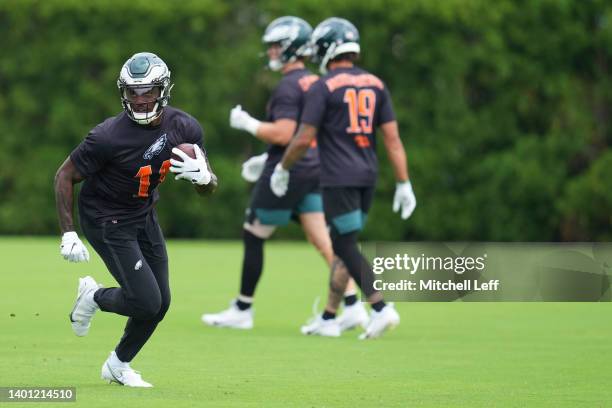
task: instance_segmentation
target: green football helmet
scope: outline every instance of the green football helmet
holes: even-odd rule
[[[262,38],[263,43],[269,46],[273,44],[279,44],[281,48],[280,59],[272,59],[268,61],[269,68],[274,71],[279,71],[285,64],[293,62],[299,57],[306,57],[310,55],[310,51],[309,42],[312,31],[312,27],[307,22],[300,18],[292,16],[286,16],[275,19],[268,25]]]
[[[324,75],[327,71],[327,63],[339,55],[347,53],[360,53],[359,37],[359,33],[357,29],[352,23],[345,19],[333,17],[325,20],[316,27],[312,35],[311,40],[312,56],[311,58],[314,63],[319,63],[319,70]]]

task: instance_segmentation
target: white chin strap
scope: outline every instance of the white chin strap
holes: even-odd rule
[[[273,71],[280,71],[283,67],[283,63],[278,59],[272,59],[268,61],[268,67]]]
[[[158,118],[162,111],[156,112],[159,104],[157,102],[154,107],[152,112],[134,112],[132,109],[132,114],[135,122],[139,124],[144,125],[149,124]]]

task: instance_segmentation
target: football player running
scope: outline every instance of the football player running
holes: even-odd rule
[[[375,145],[375,130],[378,126],[383,132],[383,141],[397,181],[392,210],[400,212],[402,219],[408,219],[417,204],[408,175],[406,154],[401,141],[388,89],[380,79],[353,64],[360,54],[359,33],[352,23],[342,18],[329,18],[318,25],[312,35],[313,61],[318,63],[322,77],[312,85],[306,97],[299,130],[274,170],[270,180],[270,188],[279,198],[286,194],[293,175],[290,170],[308,150],[311,142],[317,138],[321,163],[321,185],[325,216],[330,229],[334,251],[346,266],[352,278],[357,282],[372,308],[371,317],[365,332],[360,335],[361,339],[378,337],[387,329],[399,324],[400,318],[392,304],[386,304],[380,292],[374,290],[372,269],[358,249],[357,239],[359,231],[363,228],[372,200],[378,169]],[[324,313],[302,328],[304,334],[320,334],[334,321],[338,299],[335,304],[328,304]],[[341,291],[344,280],[333,272],[330,281],[330,292]]]
[[[276,197],[270,189],[270,177],[296,130],[299,123],[306,91],[318,77],[305,68],[303,59],[309,55],[309,41],[312,30],[308,22],[296,17],[287,16],[276,19],[269,24],[262,38],[263,42],[267,47],[268,67],[272,70],[281,72],[283,77],[273,93],[267,105],[267,116],[265,121],[260,121],[252,117],[238,105],[230,111],[230,127],[246,131],[268,145],[267,152],[248,160],[243,166],[243,177],[249,181],[257,181],[252,192],[243,232],[244,253],[239,294],[227,310],[214,314],[203,314],[202,321],[207,325],[240,329],[251,329],[253,325],[253,303],[256,287],[263,271],[264,243],[273,233],[277,227],[288,224],[292,216],[298,219],[308,239],[324,257],[329,266],[343,276],[349,276],[344,267],[334,256],[324,217],[319,185],[319,162],[317,150],[314,143],[310,143],[302,157],[291,170],[292,181],[288,183],[286,194],[281,198]],[[345,310],[341,325],[327,328],[326,335],[337,337],[342,330],[366,324],[368,316],[362,304],[357,301],[355,288],[351,281],[345,300]]]
[[[123,336],[102,367],[102,379],[133,387],[152,387],[130,364],[152,334],[166,313],[170,303],[170,291],[168,279],[168,261],[165,243],[154,207],[159,197],[157,188],[169,171],[176,173],[176,178],[192,182],[199,193],[208,194],[216,188],[216,178],[212,172],[202,146],[203,131],[196,119],[184,112],[168,105],[172,84],[168,67],[157,55],[143,51],[128,59],[121,69],[117,84],[121,95],[123,112],[102,122],[91,130],[88,135],[72,152],[57,171],[55,178],[55,194],[60,227],[63,234],[61,242],[61,255],[70,262],[81,262],[90,260],[88,250],[78,236],[73,223],[73,185],[84,180],[78,202],[81,228],[89,242],[102,259],[119,286],[105,288],[89,276],[79,279],[77,298],[69,317],[76,336],[84,336],[88,333],[92,318],[98,309],[128,317]],[[174,147],[184,143],[193,144],[195,159]],[[171,159],[172,152],[183,160]]]

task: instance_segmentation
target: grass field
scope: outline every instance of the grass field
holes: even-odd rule
[[[2,296],[0,300],[0,386],[76,386],[78,403],[48,404],[75,407],[440,407],[612,407],[612,304],[506,303],[417,303],[397,305],[403,324],[378,341],[358,342],[356,332],[345,333],[340,339],[303,337],[298,328],[309,317],[313,297],[325,294],[326,274],[323,263],[305,243],[269,243],[264,274],[258,293],[255,329],[247,332],[205,327],[199,321],[202,311],[220,311],[236,293],[242,252],[238,242],[169,241],[173,298],[171,309],[155,334],[132,364],[156,388],[143,390],[105,384],[99,377],[100,366],[121,335],[125,318],[105,313],[97,313],[87,338],[73,336],[67,317],[76,293],[77,277],[89,274],[108,286],[114,283],[96,254],[89,264],[68,264],[58,254],[59,239],[0,238]],[[36,404],[4,404],[31,407]]]

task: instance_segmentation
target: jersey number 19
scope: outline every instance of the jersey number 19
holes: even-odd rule
[[[356,133],[364,133],[368,134],[372,132],[372,128],[376,103],[376,93],[371,89],[362,89],[358,90],[354,88],[349,88],[345,90],[343,101],[348,104],[348,109],[350,125],[346,130],[347,133],[355,134]]]

